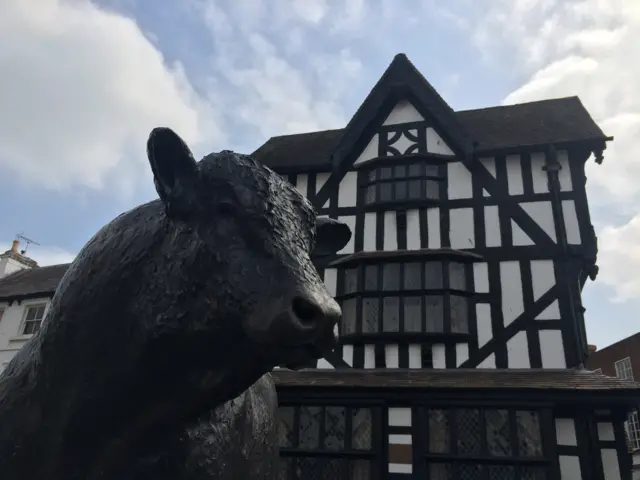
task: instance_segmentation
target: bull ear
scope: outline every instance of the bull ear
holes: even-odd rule
[[[147,154],[154,177],[155,186],[160,198],[164,203],[168,213],[189,208],[193,197],[198,169],[197,165],[190,150],[186,144],[175,132],[168,128],[154,128],[150,134],[147,144]]]
[[[316,256],[331,255],[336,253],[346,246],[352,235],[351,229],[346,224],[330,218],[324,217],[319,217],[316,222],[316,244],[312,255]]]

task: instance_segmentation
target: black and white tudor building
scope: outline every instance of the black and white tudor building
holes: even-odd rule
[[[327,479],[523,480],[630,480],[631,465],[623,425],[628,407],[639,402],[639,385],[583,370],[588,353],[581,294],[587,278],[595,279],[597,246],[585,191],[585,164],[590,157],[600,164],[608,140],[576,97],[466,111],[454,112],[403,54],[396,57],[344,129],[273,137],[252,155],[287,178],[312,201],[320,213],[347,222],[354,232],[351,242],[336,256],[317,260],[326,285],[342,305],[341,347],[305,371],[275,370],[279,390],[282,464],[282,479]]]

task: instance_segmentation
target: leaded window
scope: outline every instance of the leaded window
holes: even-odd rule
[[[438,200],[440,196],[440,185],[443,179],[439,165],[423,160],[414,160],[409,163],[390,165],[381,165],[363,172],[364,177],[362,184],[364,201],[364,205],[393,202],[405,202],[413,200]]]
[[[469,309],[471,265],[451,260],[413,259],[407,260],[387,259],[383,262],[376,258],[376,263],[345,264],[339,271],[337,298],[341,305],[343,313],[340,336],[399,333],[418,334],[469,333]]]
[[[429,480],[546,480],[548,476],[549,460],[543,447],[543,421],[545,417],[539,410],[497,408],[469,408],[427,408],[420,410],[419,416],[422,471],[427,472]]]
[[[375,430],[377,415],[377,410],[371,408],[334,405],[300,405],[294,406],[282,405],[278,411],[278,424],[280,455],[280,480],[371,480],[374,470],[379,468],[377,461],[379,453],[376,443],[377,434]]]

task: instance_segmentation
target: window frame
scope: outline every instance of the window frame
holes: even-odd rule
[[[493,403],[486,403],[478,404],[469,402],[462,404],[422,404],[414,407],[415,420],[413,430],[415,450],[414,470],[420,478],[430,478],[430,465],[435,464],[448,464],[453,466],[452,478],[459,478],[459,464],[490,466],[510,466],[515,468],[516,478],[520,478],[519,469],[526,466],[544,468],[547,478],[552,478],[555,446],[552,441],[555,428],[552,411],[554,407],[547,405],[536,405]],[[511,448],[516,449],[518,442],[517,435],[516,412],[521,411],[536,412],[538,416],[541,455],[536,457],[490,455],[488,451],[487,432],[485,410],[508,410],[508,418],[510,438],[516,439]],[[459,410],[479,410],[480,454],[458,453],[457,434],[452,412]],[[429,410],[442,410],[449,411],[449,452],[445,453],[428,452],[429,438]],[[489,471],[484,468],[480,477],[484,480],[491,480]]]
[[[332,268],[337,268],[336,300],[341,304],[343,311],[343,318],[339,323],[339,336],[341,340],[348,339],[348,343],[392,343],[402,340],[410,340],[423,341],[427,339],[440,342],[459,342],[469,338],[472,334],[472,328],[474,304],[473,259],[462,255],[428,255],[413,251],[411,255],[365,255],[335,262]],[[419,299],[420,317],[420,330],[406,330],[408,322],[405,313],[405,303],[408,298]],[[466,306],[466,320],[458,331],[453,328],[451,299],[455,297],[463,298]],[[441,311],[442,318],[441,329],[428,328],[428,297],[441,297],[438,307]],[[398,298],[397,306],[393,307],[398,316],[397,330],[385,330],[384,318],[385,298]],[[366,331],[363,313],[366,299],[377,300],[377,331]],[[420,284],[418,288],[412,289],[405,288],[405,273],[407,264],[420,264]],[[396,289],[385,289],[385,265],[398,265],[397,269],[398,278]],[[436,287],[428,287],[427,276],[428,264],[441,268],[442,280],[436,280]],[[461,266],[464,285],[460,288],[452,287],[451,277],[452,263]],[[377,285],[376,289],[367,289],[366,272],[371,267],[376,268]],[[355,289],[346,289],[347,275],[355,270]],[[353,328],[346,328],[345,311],[353,312],[354,323]],[[355,305],[348,310],[343,303],[355,299]]]
[[[634,450],[640,449],[640,415],[637,409],[633,409],[635,410],[629,413],[625,425],[630,446]]]
[[[48,303],[39,302],[39,303],[28,304],[24,306],[24,311],[22,319],[19,330],[19,336],[31,336],[37,333],[41,327],[44,320],[46,316],[48,307]],[[42,316],[40,319],[26,320],[30,310],[43,308]],[[37,323],[38,325],[36,329],[31,333],[26,333],[27,325],[33,323]]]
[[[630,380],[634,380],[631,358],[628,356],[615,362],[614,365],[617,377],[621,379]],[[629,376],[620,375],[622,373],[628,373]]]
[[[383,404],[368,402],[355,402],[347,400],[339,400],[319,399],[315,401],[299,401],[282,399],[279,403],[277,424],[278,432],[278,443],[281,468],[289,469],[287,479],[294,478],[292,470],[296,464],[295,459],[302,458],[321,458],[333,460],[365,460],[369,462],[370,479],[377,479],[384,460],[382,453],[383,446]],[[344,444],[352,445],[353,433],[353,411],[360,409],[369,409],[371,421],[371,442],[369,450],[351,448],[331,449],[324,447],[311,448],[298,446],[300,411],[302,407],[318,407],[324,409],[332,407],[346,408],[345,421],[345,431]],[[292,446],[282,447],[280,440],[280,411],[284,408],[293,408],[293,416],[291,426],[293,434]],[[318,432],[318,445],[323,445],[326,432],[326,420],[319,425]],[[288,458],[295,460],[289,463],[283,460]],[[325,420],[325,411],[321,417]]]
[[[375,158],[356,166],[358,173],[358,204],[366,210],[397,205],[435,205],[446,199],[446,163],[451,159],[445,159],[435,154],[410,154]],[[414,198],[410,198],[410,182],[420,182],[420,195]],[[382,185],[391,184],[390,199],[386,200],[381,200]],[[405,198],[397,198],[397,186],[400,182],[405,184]],[[367,201],[369,187],[376,187],[373,201]],[[418,165],[420,172],[410,173],[412,168]],[[400,174],[395,171],[399,168],[405,168],[404,174]],[[384,175],[384,169],[389,169],[389,177]],[[435,190],[435,197],[429,194]]]

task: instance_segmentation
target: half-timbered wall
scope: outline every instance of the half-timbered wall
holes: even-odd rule
[[[398,358],[385,365],[376,364],[370,351],[373,347],[359,349],[355,354],[351,345],[343,347],[343,361],[350,366],[420,368],[426,364],[442,368],[470,367],[489,368],[564,368],[579,365],[583,359],[585,340],[578,278],[582,267],[579,257],[593,236],[585,195],[584,159],[572,151],[526,151],[476,158],[471,163],[455,154],[440,134],[412,103],[401,100],[375,131],[352,165],[342,171],[338,182],[327,182],[329,173],[289,175],[289,179],[316,204],[322,214],[340,219],[352,228],[353,237],[338,257],[364,252],[449,248],[478,254],[483,259],[473,264],[473,296],[469,307],[473,336],[465,345],[438,346],[426,343],[419,347],[432,356],[430,362],[400,362],[400,358],[414,358],[416,346],[397,344]],[[340,269],[329,266],[322,271],[329,291],[336,293]],[[392,187],[394,175],[407,180]],[[329,362],[321,361],[318,367],[331,368]],[[422,174],[421,184],[411,170]]]

